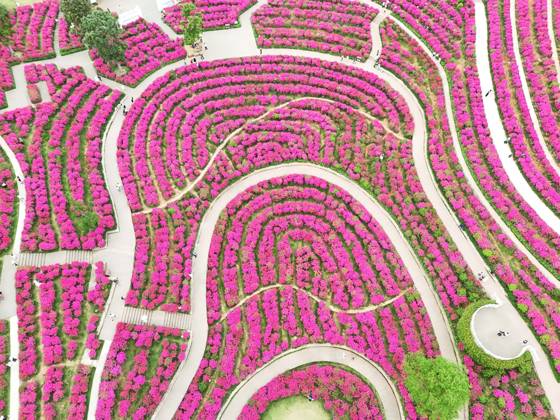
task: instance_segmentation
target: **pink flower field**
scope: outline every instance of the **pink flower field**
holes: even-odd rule
[[[262,419],[282,410],[306,420],[295,401],[336,419],[502,419],[554,419],[560,417],[560,137],[560,0],[174,0],[166,3],[104,2],[91,6],[100,23],[89,29],[84,16],[72,16],[65,7],[77,0],[39,0],[0,8],[0,418],[39,419]],[[492,322],[481,322],[477,310],[491,304]],[[191,3],[201,20],[183,17],[182,7]],[[123,42],[124,58],[105,51]]]

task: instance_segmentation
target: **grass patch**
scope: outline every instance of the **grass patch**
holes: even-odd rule
[[[303,419],[310,420],[328,420],[333,419],[331,415],[323,406],[322,402],[318,400],[310,401],[305,396],[294,396],[275,401],[271,403],[263,415],[261,420],[299,420]]]

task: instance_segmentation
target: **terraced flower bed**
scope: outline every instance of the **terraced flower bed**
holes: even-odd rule
[[[372,45],[370,25],[377,13],[376,9],[351,0],[332,0],[324,1],[302,0],[270,0],[252,15],[251,20],[257,39],[258,46],[262,48],[278,47],[283,48],[299,48],[365,60],[371,51]]]
[[[16,274],[18,332],[20,349],[19,362],[21,387],[20,394],[20,415],[24,418],[43,416],[47,418],[57,418],[71,414],[80,415],[86,414],[90,382],[93,370],[88,366],[82,364],[81,360],[89,345],[87,338],[92,317],[100,315],[99,310],[100,299],[107,298],[109,285],[103,281],[97,271],[94,283],[90,284],[91,270],[87,263],[74,262],[70,264],[20,268]]]
[[[527,21],[517,26],[521,52],[527,62],[525,73],[528,84],[534,88],[532,98],[524,95],[520,70],[515,60],[512,29],[509,12],[510,8],[510,0],[499,3],[493,0],[489,5],[489,39],[493,48],[496,52],[490,55],[495,86],[503,122],[516,160],[531,186],[555,213],[560,214],[560,192],[558,188],[560,181],[560,174],[555,171],[540,142],[537,133],[538,127],[533,126],[529,109],[529,101],[533,100],[544,139],[548,139],[553,153],[557,148],[560,152],[560,137],[557,132],[557,127],[551,106],[560,100],[560,91],[555,101],[553,92],[556,81],[556,75],[552,60],[546,25],[540,27],[544,34],[538,38],[542,46],[533,50],[529,43],[536,34],[531,33],[531,27]],[[516,1],[516,7],[525,9],[520,15],[527,16],[534,9],[527,10],[527,5],[522,1]],[[541,51],[546,51],[548,41],[548,58],[539,55]],[[542,8],[546,2],[538,2],[538,7]],[[549,79],[543,83],[540,74]],[[552,90],[547,95],[547,89]]]
[[[96,419],[132,418],[139,419],[150,418],[169,385],[171,379],[175,373],[179,363],[184,359],[187,346],[188,333],[179,330],[161,327],[154,327],[119,323],[111,344],[101,379],[99,400],[96,410]]]
[[[18,204],[16,178],[8,158],[4,151],[0,149],[0,256],[9,251],[13,244],[13,239],[17,224]],[[1,269],[1,261],[0,266]]]
[[[26,68],[27,81],[32,84],[42,81],[47,83],[52,102],[41,103],[34,107],[21,108],[0,114],[0,133],[14,152],[24,173],[27,196],[25,221],[22,238],[22,251],[51,251],[57,249],[91,249],[104,246],[106,231],[116,228],[112,207],[103,176],[101,164],[101,140],[104,129],[122,94],[86,78],[79,67],[59,71],[54,65],[37,66],[31,65]]]
[[[258,420],[278,401],[295,396],[300,396],[320,401],[328,413],[335,418],[361,419],[366,412],[369,419],[376,420],[384,419],[381,405],[375,391],[369,383],[361,377],[359,373],[337,364],[312,364],[291,370],[275,378],[253,395],[248,403],[243,409],[241,417],[248,420]]]
[[[186,51],[183,47],[181,39],[171,40],[161,29],[157,24],[139,19],[124,26],[123,41],[126,45],[124,65],[119,64],[118,68],[112,67],[103,61],[98,55],[96,50],[90,50],[90,54],[97,72],[102,76],[130,86],[135,86],[150,74],[167,64],[184,59],[186,55]]]
[[[9,320],[0,320],[0,416],[4,416],[7,417],[9,412],[10,390],[10,378],[11,370],[8,366],[10,359],[10,348],[9,325]]]
[[[375,362],[396,381],[409,414],[414,417],[415,411],[402,380],[402,365],[405,354],[420,351],[432,357],[438,354],[437,345],[423,303],[413,288],[410,277],[383,232],[376,227],[375,219],[363,213],[363,208],[344,192],[318,179],[300,176],[287,176],[266,181],[249,188],[230,203],[222,215],[211,244],[207,283],[208,322],[211,326],[204,358],[177,415],[181,417],[216,417],[232,388],[265,363],[288,349],[294,349],[309,343],[329,343],[347,346]],[[371,274],[361,280],[351,272],[352,264]],[[346,239],[354,254],[355,261],[345,263],[348,256],[341,238]],[[256,249],[269,248],[265,255],[254,254],[247,247],[256,244]],[[357,299],[349,305],[339,299],[344,292]],[[378,255],[374,263],[361,251],[365,244],[372,255]],[[230,254],[243,257],[232,264]],[[278,235],[271,244],[268,232]],[[215,280],[224,272],[223,285]],[[216,312],[219,307],[224,308],[219,319]],[[238,284],[240,301],[234,296]],[[385,266],[391,258],[394,268]],[[271,255],[278,262],[271,265]],[[240,232],[238,227],[246,228],[246,232]],[[359,221],[362,215],[368,222]],[[270,270],[277,269],[276,277]],[[289,210],[292,201],[297,204]],[[246,208],[247,214],[238,211]]]
[[[247,9],[256,3],[256,0],[196,0],[192,1],[182,0],[177,3],[179,4],[164,9],[163,14],[163,20],[168,25],[176,32],[180,34],[183,30],[184,19],[181,12],[182,3],[194,3],[197,11],[201,13],[203,17],[203,26],[205,30],[209,30],[238,25],[238,17]]]

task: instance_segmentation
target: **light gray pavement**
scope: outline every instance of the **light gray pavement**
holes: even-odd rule
[[[218,415],[218,419],[228,420],[237,418],[253,394],[277,376],[287,371],[309,363],[328,362],[344,365],[358,372],[367,379],[377,393],[384,411],[384,416],[387,420],[404,419],[405,415],[400,400],[400,395],[392,381],[377,364],[346,347],[330,345],[309,345],[283,353],[269,362],[259,369],[245,381],[241,382],[227,399]]]
[[[532,348],[522,341],[527,340],[527,338],[517,333],[517,327],[518,319],[512,315],[511,311],[503,310],[504,306],[501,302],[500,303],[487,305],[480,308],[474,313],[471,322],[471,330],[478,345],[494,357],[500,359],[513,359],[518,357],[527,350],[532,351]],[[502,331],[505,335],[499,336]]]

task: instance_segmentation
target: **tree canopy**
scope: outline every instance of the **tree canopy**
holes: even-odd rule
[[[444,359],[440,356],[434,359],[429,359],[420,354],[411,354],[406,357],[404,368],[407,376],[405,383],[420,415],[426,416],[430,419],[449,420],[456,418],[458,410],[468,401],[470,392],[468,376],[461,367]]]
[[[192,3],[185,3],[182,7],[182,14],[185,20],[183,26],[184,37],[184,41],[185,45],[191,45],[195,43],[200,37],[202,33],[203,29],[203,19],[201,13],[195,13],[196,6]]]
[[[7,45],[11,41],[11,37],[13,30],[10,20],[9,12],[6,6],[0,3],[0,43]]]
[[[81,22],[81,30],[83,34],[83,42],[89,48],[96,49],[100,57],[108,63],[117,61],[118,62],[124,61],[124,53],[127,46],[121,41],[121,36],[123,31],[117,20],[117,18],[109,12],[97,9],[88,14]]]
[[[92,8],[91,5],[90,0],[61,0],[61,10],[66,20],[71,27],[75,32],[80,32],[81,23],[82,19],[86,17],[90,13]]]

